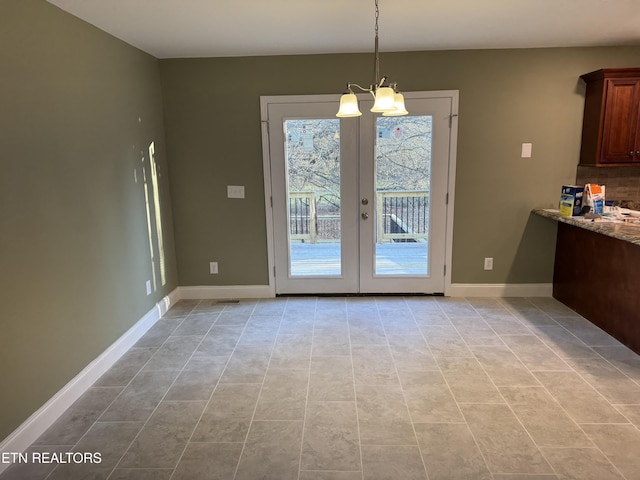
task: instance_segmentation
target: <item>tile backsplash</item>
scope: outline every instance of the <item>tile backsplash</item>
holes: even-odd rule
[[[640,208],[640,166],[606,167],[598,167],[586,165],[578,165],[576,183],[578,185],[583,185],[587,183],[596,183],[606,186],[606,199],[615,201],[621,206],[634,209]]]

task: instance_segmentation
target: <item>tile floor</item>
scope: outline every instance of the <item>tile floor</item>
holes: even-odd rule
[[[31,447],[31,452],[100,452],[101,464],[14,464],[1,475],[0,479],[109,479],[364,480],[460,480],[640,479],[640,357],[551,298],[523,299],[469,299],[434,297],[291,298],[223,304],[212,301],[181,301],[159,322]]]

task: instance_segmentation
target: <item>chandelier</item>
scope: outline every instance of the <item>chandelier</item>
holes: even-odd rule
[[[379,70],[379,50],[378,29],[379,9],[378,0],[375,0],[375,39],[374,48],[375,52],[374,63],[374,80],[373,84],[366,88],[354,83],[347,83],[347,90],[341,97],[339,110],[336,116],[341,118],[362,116],[362,114],[359,109],[357,98],[351,87],[354,87],[362,91],[371,93],[374,98],[374,104],[370,111],[380,113],[384,116],[400,116],[409,114],[404,105],[404,96],[398,91],[396,83],[387,83],[387,76],[380,77]]]

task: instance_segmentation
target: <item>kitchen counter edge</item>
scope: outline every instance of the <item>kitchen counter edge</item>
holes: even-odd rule
[[[595,221],[586,220],[582,217],[571,217],[560,215],[559,210],[549,209],[533,209],[532,212],[537,215],[598,233],[634,244],[640,246],[640,226],[634,225],[627,225],[620,223],[615,223],[599,221]]]

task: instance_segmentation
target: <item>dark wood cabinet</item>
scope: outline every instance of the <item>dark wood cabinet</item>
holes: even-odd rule
[[[623,69],[603,69],[580,76],[586,83],[586,89],[580,161],[581,164],[604,166],[613,165],[640,165],[640,68],[625,68]]]
[[[640,246],[626,241],[560,222],[558,225],[553,284],[553,297],[569,307],[617,339],[640,355],[640,297],[637,292],[640,285]]]

